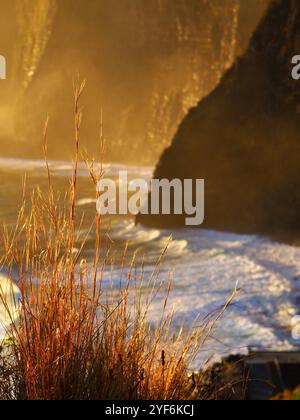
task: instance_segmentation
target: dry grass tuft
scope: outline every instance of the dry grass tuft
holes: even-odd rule
[[[181,331],[175,334],[171,328],[172,316],[167,314],[167,304],[171,286],[171,279],[167,285],[159,283],[159,269],[166,251],[165,249],[150,280],[144,278],[142,266],[138,271],[134,255],[129,268],[123,266],[119,289],[113,293],[105,292],[102,283],[112,266],[108,247],[104,253],[100,235],[101,225],[100,217],[96,214],[94,225],[96,232],[93,264],[87,265],[82,256],[85,246],[84,240],[78,250],[76,233],[81,223],[76,214],[77,172],[79,157],[80,129],[82,117],[79,103],[85,83],[75,85],[75,157],[73,174],[68,195],[62,201],[53,189],[47,154],[47,121],[44,133],[45,162],[49,181],[49,191],[45,195],[38,189],[33,192],[29,212],[24,201],[13,231],[3,230],[4,253],[1,262],[8,269],[10,279],[15,278],[20,289],[21,298],[18,304],[19,319],[17,323],[2,293],[2,302],[11,318],[10,338],[3,343],[0,367],[0,399],[40,400],[90,400],[105,399],[128,400],[178,400],[195,398],[199,384],[189,379],[188,366],[205,341],[218,317],[195,329],[187,336]],[[166,295],[161,321],[154,330],[147,321],[149,309],[158,292],[164,290]],[[88,166],[93,182],[97,182],[102,173],[94,170],[94,166],[91,162]],[[12,272],[17,269],[17,280]],[[148,292],[143,291],[146,283]]]

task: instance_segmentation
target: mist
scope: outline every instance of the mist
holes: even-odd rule
[[[3,155],[36,158],[41,155],[41,134],[46,115],[50,116],[49,137],[49,152],[51,158],[68,159],[73,155],[73,82],[78,76],[87,79],[87,86],[83,100],[84,110],[84,119],[82,131],[82,146],[90,154],[99,155],[98,140],[100,116],[102,112],[106,141],[106,158],[110,161],[155,164],[164,149],[169,146],[179,125],[189,110],[213,90],[224,73],[245,49],[253,32],[269,1],[265,0],[211,0],[92,0],[88,2],[81,0],[14,0],[9,3],[0,0],[1,9],[0,24],[1,29],[0,52],[7,60],[7,80],[1,84],[0,102],[1,151]]]

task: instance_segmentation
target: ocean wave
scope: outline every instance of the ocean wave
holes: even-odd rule
[[[174,275],[174,286],[169,299],[168,309],[171,313],[175,308],[174,327],[186,326],[188,330],[196,319],[200,323],[207,319],[208,315],[219,314],[238,283],[238,291],[233,302],[215,328],[210,338],[200,352],[194,366],[196,369],[214,353],[213,361],[228,353],[246,353],[249,347],[260,348],[267,350],[290,350],[298,348],[300,344],[292,339],[291,329],[292,319],[299,311],[297,303],[300,293],[300,248],[278,243],[262,237],[251,235],[238,235],[213,231],[181,229],[173,231],[163,230],[155,231],[137,226],[129,229],[130,235],[140,234],[144,240],[148,237],[151,253],[155,248],[157,259],[167,238],[173,235],[173,241],[164,264],[161,268],[160,280],[167,282],[171,270]],[[155,323],[160,321],[165,298],[164,294],[158,294],[152,304],[149,316],[149,321]],[[145,277],[149,279],[154,268],[152,255],[146,266]],[[117,288],[119,285],[120,271],[116,267],[113,277]],[[147,247],[144,242],[146,262],[148,255]]]
[[[19,288],[7,277],[0,274],[0,341],[6,337],[8,329],[12,322],[16,322],[18,318],[18,311],[17,307],[19,300],[21,297]],[[5,305],[2,303],[5,302]]]
[[[39,175],[44,174],[46,177],[46,168],[44,160],[36,160],[13,158],[0,158],[0,170],[3,170],[17,172],[22,172],[35,173]],[[99,163],[95,163],[94,168],[96,171],[102,168],[106,177],[117,177],[120,171],[127,171],[130,177],[139,176],[137,177],[151,180],[153,172],[153,167],[144,167],[125,165],[116,163],[114,164],[106,164],[102,165]],[[54,176],[68,177],[71,176],[73,168],[73,163],[70,161],[49,161],[49,167]],[[78,167],[78,177],[88,177],[89,173],[85,162],[79,162]]]

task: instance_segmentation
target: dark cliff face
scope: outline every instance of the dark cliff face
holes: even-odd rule
[[[194,109],[190,112],[181,125],[170,148],[164,152],[156,169],[155,178],[204,178],[206,183],[206,206],[204,227],[239,232],[255,232],[270,233],[280,230],[295,231],[300,229],[300,83],[293,80],[291,74],[292,67],[291,60],[293,56],[300,53],[300,0],[281,0],[273,3],[252,38],[249,48],[241,59],[226,73],[218,87]],[[178,225],[183,224],[183,218],[162,217],[138,219],[144,223],[157,226]]]

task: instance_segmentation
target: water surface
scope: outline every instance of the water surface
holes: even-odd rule
[[[172,234],[173,240],[169,247],[165,262],[161,270],[161,279],[167,282],[170,270],[174,273],[174,286],[169,303],[169,309],[175,307],[174,327],[184,324],[188,329],[196,318],[199,324],[210,314],[219,312],[238,283],[239,291],[233,303],[224,315],[195,363],[196,368],[213,354],[217,357],[231,353],[245,353],[248,346],[277,350],[285,350],[294,349],[297,344],[291,338],[291,323],[293,316],[297,315],[300,296],[300,248],[255,235],[242,235],[195,229],[162,230],[150,229],[135,225],[134,219],[117,217],[111,220],[110,239],[117,257],[122,254],[125,243],[129,242],[129,253],[139,250],[140,258],[144,257],[146,262],[146,277],[151,275],[156,261]],[[28,194],[32,186],[39,185],[43,189],[47,189],[47,179],[43,162],[9,159],[0,159],[0,221],[13,225],[22,196],[22,180],[26,171],[27,175]],[[95,211],[94,192],[84,165],[80,165],[79,178],[78,210],[86,213],[86,221],[82,229],[88,229]],[[55,187],[66,192],[72,165],[67,162],[51,162],[51,170],[53,174]],[[164,295],[159,293],[151,308],[149,321],[154,323],[160,320]],[[152,168],[144,167],[127,167],[132,177],[151,179]],[[106,175],[117,177],[119,169],[126,169],[120,165],[106,165]],[[112,276],[117,288],[119,284],[120,267],[116,266]],[[91,249],[86,258],[92,258],[92,248],[93,232],[91,232]],[[107,276],[103,286],[109,288],[110,276]]]

